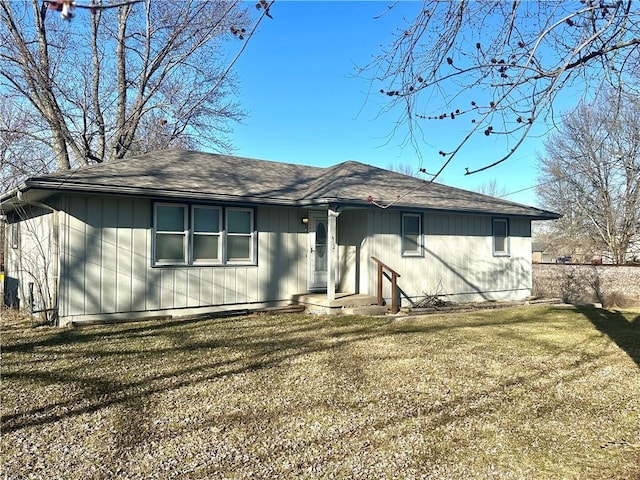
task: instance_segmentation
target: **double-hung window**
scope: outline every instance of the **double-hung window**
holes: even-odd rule
[[[422,256],[422,217],[420,214],[412,213],[403,213],[402,216],[401,252],[403,256]]]
[[[253,258],[253,239],[254,235],[253,218],[253,210],[249,209],[233,208],[227,208],[226,213],[226,225],[227,229],[226,238],[226,261],[229,263],[241,262],[242,263],[251,262]]]
[[[494,218],[492,222],[493,234],[493,254],[496,256],[505,256],[509,255],[508,219],[503,218]]]
[[[196,206],[192,206],[192,213],[193,224],[192,235],[192,259],[193,263],[220,263],[221,259],[222,213],[220,207]]]
[[[154,217],[155,223],[155,264],[181,264],[187,262],[188,218],[188,211],[186,205],[176,204],[156,204]]]
[[[256,263],[256,239],[254,210],[250,208],[222,207],[217,206],[156,203],[154,207],[154,265],[250,265]]]

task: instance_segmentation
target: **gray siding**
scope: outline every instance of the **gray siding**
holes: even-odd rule
[[[61,238],[66,246],[61,261],[60,315],[69,321],[137,312],[161,314],[205,308],[281,301],[289,298],[290,294],[306,291],[306,237],[301,224],[298,209],[258,207],[256,213],[258,266],[219,266],[151,267],[151,250],[152,202],[148,200],[111,197],[86,197],[66,196],[61,203]]]
[[[12,218],[13,224],[8,228],[7,248],[5,252],[5,298],[10,305],[18,306],[24,309],[29,309],[29,283],[33,284],[34,310],[39,311],[53,309],[55,305],[58,260],[54,252],[57,251],[57,231],[55,227],[55,214],[47,210],[36,208],[30,208],[20,212],[19,218]],[[15,249],[12,244],[11,232],[15,227],[18,232],[18,242]],[[46,317],[48,313],[42,312],[42,317]]]
[[[338,289],[343,292],[364,293],[360,291],[363,272],[362,265],[367,265],[367,260],[363,255],[363,248],[366,242],[368,215],[366,210],[345,210],[338,218]]]
[[[374,255],[400,274],[399,284],[403,305],[408,305],[428,295],[445,294],[450,301],[512,300],[526,298],[531,292],[530,220],[510,218],[509,256],[493,256],[492,216],[424,213],[423,218],[423,257],[402,257],[400,241],[401,213],[390,211],[371,211],[369,215],[369,241],[361,260],[366,263],[367,274],[361,277],[361,290],[372,294],[376,293],[377,265],[369,259]],[[390,281],[384,281],[383,293],[386,299],[391,299]]]
[[[307,233],[300,220],[307,212],[296,208],[259,206],[256,210],[257,246],[257,266],[186,266],[152,267],[152,200],[123,197],[66,195],[58,199],[60,256],[59,313],[63,323],[98,318],[185,314],[279,303],[307,290]],[[453,301],[499,300],[526,298],[531,290],[530,220],[510,218],[509,256],[493,256],[492,216],[423,213],[423,256],[402,258],[400,248],[401,212],[375,209],[345,209],[338,218],[338,286],[341,291],[376,294],[377,266],[370,258],[374,255],[401,274],[399,285],[404,306],[430,295],[443,295]],[[7,252],[8,276],[12,275],[24,289],[36,272],[49,285],[56,282],[51,278],[54,243],[54,215],[46,213],[24,223],[23,228],[32,230],[31,240],[22,235],[22,249]],[[37,249],[44,263],[26,266],[25,259],[16,257],[18,250],[25,256]],[[387,301],[391,299],[390,282],[385,281],[383,293]],[[49,307],[44,296],[40,304]],[[20,294],[23,303],[26,299],[24,290]]]

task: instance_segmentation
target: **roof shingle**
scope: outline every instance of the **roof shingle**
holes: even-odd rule
[[[328,168],[315,167],[184,150],[166,150],[65,172],[29,178],[20,190],[38,189],[195,198],[218,200],[311,206],[338,203],[346,205],[368,205],[370,197],[377,203],[396,207],[523,216],[538,219],[559,218],[558,214],[508,201],[423,180],[354,161],[347,161]]]

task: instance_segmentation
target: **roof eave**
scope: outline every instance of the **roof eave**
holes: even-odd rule
[[[18,207],[27,205],[29,201],[29,193],[33,190],[30,186],[27,181],[0,195],[0,209],[3,213],[13,211]],[[49,194],[41,194],[37,194],[39,200],[43,199],[49,196]]]
[[[53,193],[119,195],[128,195],[147,198],[165,198],[187,200],[199,200],[213,202],[222,202],[252,204],[264,204],[276,206],[325,206],[335,202],[335,199],[325,198],[307,199],[283,198],[255,195],[240,195],[213,193],[204,193],[196,191],[127,186],[115,186],[67,182],[63,184],[44,181],[34,181],[28,189]]]
[[[325,203],[336,203],[348,206],[359,207],[370,207],[386,209],[388,208],[396,210],[400,209],[409,210],[417,210],[448,214],[454,213],[476,215],[489,215],[516,218],[527,218],[531,220],[553,220],[561,218],[564,215],[532,207],[522,206],[522,208],[530,209],[532,213],[527,213],[509,212],[505,210],[490,210],[438,207],[407,203],[394,203],[394,201],[386,201],[382,200],[378,201],[374,204],[368,200],[352,199],[336,199],[325,199]],[[382,207],[377,206],[382,204]]]
[[[213,202],[221,202],[270,205],[276,206],[313,207],[326,207],[333,204],[355,207],[375,207],[368,200],[360,199],[331,197],[311,198],[280,198],[256,195],[240,195],[203,193],[195,191],[178,190],[129,186],[120,186],[93,184],[66,181],[66,182],[31,179],[0,197],[0,206],[5,211],[11,211],[17,206],[26,203],[18,198],[18,193],[22,192],[23,196],[29,192],[33,192],[31,196],[38,201],[45,199],[57,192],[114,195],[129,195],[148,198],[163,198],[201,200]],[[512,217],[527,218],[531,220],[553,220],[563,217],[559,214],[530,207],[534,211],[530,213],[517,213],[497,210],[493,211],[485,210],[437,207],[405,203],[395,203],[391,201],[380,203],[394,209],[405,209],[420,210],[441,213],[457,213],[477,215],[495,215]]]

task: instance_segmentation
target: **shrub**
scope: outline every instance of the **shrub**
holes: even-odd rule
[[[640,305],[640,299],[635,299],[619,291],[615,291],[605,296],[603,303],[603,307],[608,308],[625,308]]]

